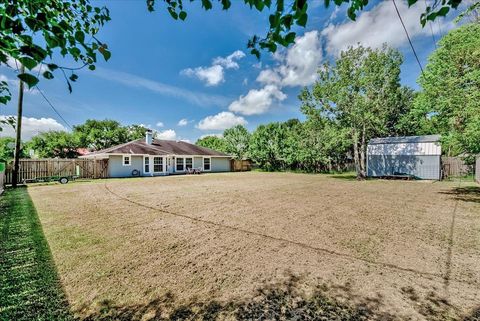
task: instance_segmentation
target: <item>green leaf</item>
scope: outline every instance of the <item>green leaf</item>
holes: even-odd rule
[[[187,16],[187,13],[185,11],[181,11],[179,14],[179,18],[182,20],[185,20]]]
[[[409,7],[416,3],[418,1],[416,0],[407,0],[408,5]]]
[[[53,79],[54,77],[52,73],[53,72],[47,71],[46,70],[43,74],[43,77],[47,79]]]
[[[94,71],[96,69],[95,65],[90,65],[88,66],[89,70],[90,70]]]
[[[58,70],[58,65],[51,63],[52,64],[47,64],[47,67],[52,71],[56,70],[57,68]]]
[[[297,25],[305,27],[308,19],[308,15],[305,13],[303,13],[297,20],[297,22],[296,20]]]
[[[19,78],[19,79],[27,84],[29,88],[31,88],[38,84],[39,80],[38,78],[28,73],[23,73],[16,76]]]
[[[449,12],[450,8],[445,6],[443,7],[439,10],[438,9],[437,15],[440,16],[447,16],[445,15]]]
[[[78,42],[83,43],[84,43],[85,37],[85,36],[84,32],[83,32],[79,30],[75,34],[75,38]]]
[[[202,0],[202,8],[203,6],[205,10],[209,10],[212,9],[212,4],[210,0]]]
[[[100,52],[103,56],[106,62],[107,61],[110,59],[111,55],[110,51],[108,51],[105,47],[101,46],[100,48],[99,46],[99,50]]]
[[[28,57],[21,57],[17,59],[20,61],[19,62],[27,68],[27,69],[31,70],[38,65],[38,63],[35,59]]]
[[[79,77],[75,74],[73,72],[69,78],[71,81],[75,82],[78,78]]]
[[[295,32],[291,32],[289,33],[285,36],[285,40],[287,44],[290,44],[294,42],[296,34]]]

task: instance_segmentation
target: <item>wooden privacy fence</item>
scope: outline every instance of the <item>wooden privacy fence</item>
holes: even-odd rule
[[[475,172],[475,179],[477,183],[480,183],[480,155],[479,156],[478,155],[476,159]]]
[[[442,169],[444,178],[451,177],[455,177],[464,176],[472,173],[473,169],[473,166],[467,165],[461,157],[442,157]]]
[[[3,193],[5,184],[5,170],[2,163],[1,165],[0,163],[0,196]]]
[[[238,172],[239,171],[250,171],[252,167],[252,161],[250,160],[232,160],[231,163],[231,167],[232,171]]]
[[[56,176],[78,176],[78,178],[86,178],[91,179],[108,177],[108,159],[102,159],[97,160],[91,159],[21,159],[19,165],[18,182],[41,177]],[[13,175],[13,165],[11,164],[7,166],[5,174],[5,184],[11,184]]]

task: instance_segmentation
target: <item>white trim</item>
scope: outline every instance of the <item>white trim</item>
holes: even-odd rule
[[[152,173],[152,169],[151,165],[152,167],[151,161],[149,156],[145,156],[144,154],[143,159],[143,170],[144,174],[150,174]],[[149,161],[148,166],[149,164],[149,172],[145,171],[145,164],[146,166],[145,161],[147,158]]]
[[[155,155],[151,157],[152,159],[152,163],[153,167],[152,168],[152,172],[153,174],[164,173],[165,171],[165,157],[162,155]],[[162,166],[161,171],[155,171],[155,158],[160,158],[162,162]]]
[[[202,160],[202,163],[203,167],[202,165],[203,171],[210,171],[211,171],[212,167],[212,157],[210,157],[204,156]],[[205,159],[209,158],[207,159],[209,159],[209,169],[207,170],[205,168]]]
[[[131,166],[132,164],[132,156],[130,155],[121,155],[123,156],[122,159],[122,165],[125,166]],[[129,163],[127,164],[125,164],[125,158],[128,157],[129,161]]]

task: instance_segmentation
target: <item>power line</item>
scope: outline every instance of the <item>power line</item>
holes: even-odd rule
[[[67,126],[68,127],[72,130],[73,130],[73,128],[65,119],[57,110],[46,96],[38,86],[35,86],[36,88],[44,99],[52,109],[60,118]]]
[[[411,48],[419,66],[422,74],[424,73],[423,68],[421,64],[419,59],[412,42],[405,25],[398,9],[396,4],[395,0],[392,0],[393,3],[397,14],[402,25],[408,40]]]

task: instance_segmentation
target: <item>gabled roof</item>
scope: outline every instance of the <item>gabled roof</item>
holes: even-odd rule
[[[83,157],[89,157],[112,154],[129,154],[136,155],[134,154],[145,155],[190,155],[213,156],[230,157],[227,154],[204,147],[199,146],[182,141],[163,140],[153,139],[152,144],[147,144],[144,138],[129,142],[105,149],[90,153]]]
[[[370,140],[369,143],[370,145],[381,144],[387,144],[408,143],[431,142],[439,142],[441,137],[440,135],[427,135],[423,136],[403,136],[393,137],[375,138]]]

